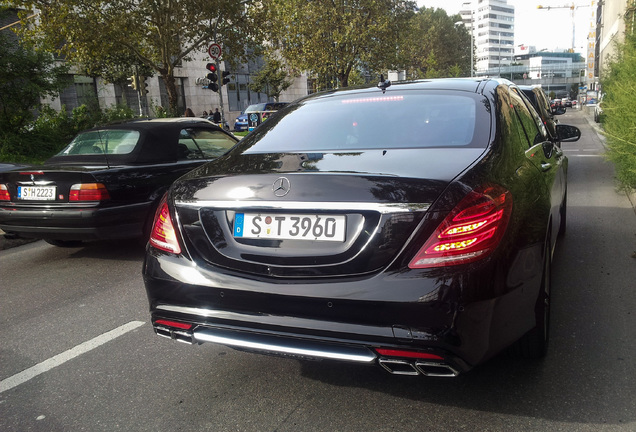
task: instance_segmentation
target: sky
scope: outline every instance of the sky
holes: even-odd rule
[[[558,49],[569,49],[572,44],[572,17],[570,8],[544,9],[537,9],[537,5],[548,6],[569,6],[573,4],[586,7],[576,7],[574,16],[575,28],[575,51],[586,56],[587,36],[589,31],[592,12],[591,0],[508,0],[508,5],[515,6],[515,46],[522,44],[526,45],[535,46],[537,50],[546,49],[550,51]],[[432,7],[445,9],[449,15],[458,13],[464,0],[417,0],[418,7]]]

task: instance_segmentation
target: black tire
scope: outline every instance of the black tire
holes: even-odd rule
[[[549,342],[550,318],[550,301],[551,279],[551,264],[550,241],[548,241],[545,251],[544,265],[540,292],[535,306],[536,326],[522,337],[515,345],[514,353],[519,356],[526,359],[538,359],[542,358],[546,355]]]
[[[563,200],[561,204],[560,213],[560,223],[558,233],[558,237],[562,237],[565,235],[567,228],[567,189],[566,191]]]
[[[45,239],[45,243],[46,242],[54,246],[68,248],[74,247],[78,247],[82,246],[83,242],[79,240],[69,240],[49,239]]]

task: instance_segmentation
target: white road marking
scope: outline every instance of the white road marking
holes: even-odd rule
[[[132,321],[113,330],[109,331],[64,352],[46,360],[6,379],[0,381],[0,394],[28,381],[33,378],[50,370],[55,367],[59,366],[68,361],[92,350],[143,325],[145,322],[137,321]]]

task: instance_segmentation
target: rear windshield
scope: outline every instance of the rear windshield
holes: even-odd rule
[[[481,96],[469,93],[455,92],[426,92],[409,91],[399,94],[357,94],[339,95],[307,100],[286,110],[286,114],[270,123],[266,122],[252,138],[257,140],[245,153],[280,152],[304,152],[394,148],[463,147],[485,147],[488,143],[490,119],[488,112],[488,102]]]
[[[55,156],[85,155],[106,154],[128,154],[132,152],[139,141],[140,135],[139,131],[127,130],[109,130],[98,130],[85,132],[81,133],[74,138],[69,145]]]

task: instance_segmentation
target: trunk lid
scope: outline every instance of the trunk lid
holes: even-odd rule
[[[460,149],[436,149],[380,150],[345,153],[232,155],[201,167],[175,183],[173,196],[182,236],[190,254],[200,265],[212,265],[274,278],[299,278],[349,276],[371,273],[384,268],[396,257],[423,222],[429,209],[453,179],[479,158],[485,149],[464,148]]]

